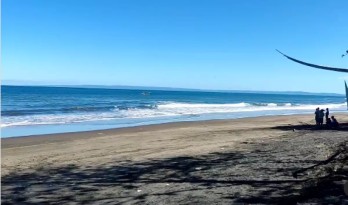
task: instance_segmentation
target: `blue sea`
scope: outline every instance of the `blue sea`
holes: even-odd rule
[[[346,111],[346,105],[345,95],[311,95],[280,94],[225,92],[179,91],[140,90],[120,89],[78,88],[56,87],[24,86],[1,86],[1,137],[8,137],[55,133],[83,131],[125,127],[183,121],[194,121],[216,119],[230,119],[270,115],[284,115],[309,113],[313,114],[316,107],[330,108],[331,112]]]

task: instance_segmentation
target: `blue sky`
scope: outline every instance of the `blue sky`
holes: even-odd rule
[[[48,0],[2,0],[2,83],[33,84],[77,84],[153,86],[210,89],[289,91],[331,92],[344,93],[343,79],[348,79],[348,74],[327,71],[308,68],[290,61],[278,54],[275,48],[293,57],[313,63],[338,67],[348,68],[348,57],[340,58],[348,48],[348,1],[344,0],[286,0],[282,1],[276,0],[225,0],[145,0]]]

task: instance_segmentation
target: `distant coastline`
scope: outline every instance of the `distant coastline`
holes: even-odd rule
[[[11,84],[2,84],[1,87],[6,86],[29,87],[55,87],[70,88],[93,89],[108,89],[131,90],[145,90],[168,91],[174,91],[197,92],[207,92],[230,93],[243,93],[260,94],[295,95],[317,95],[322,96],[320,95],[331,96],[344,96],[344,94],[334,93],[317,93],[313,92],[295,91],[267,91],[245,90],[221,90],[199,89],[183,88],[163,87],[141,86],[134,86],[112,85],[31,85]]]

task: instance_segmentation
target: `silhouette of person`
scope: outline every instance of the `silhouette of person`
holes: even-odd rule
[[[315,119],[317,127],[319,124],[319,111],[320,113],[319,108],[320,107],[316,108],[315,113],[314,112],[315,115]]]
[[[329,108],[326,108],[326,112],[325,115],[326,121],[329,117]]]
[[[331,123],[333,128],[338,128],[339,127],[339,123],[338,122],[334,116],[331,116],[332,123]]]
[[[330,118],[326,118],[326,124],[327,128],[331,128],[332,126],[332,122]]]
[[[323,124],[324,114],[325,116],[324,111],[324,109],[321,109],[319,113],[319,125],[322,126]]]

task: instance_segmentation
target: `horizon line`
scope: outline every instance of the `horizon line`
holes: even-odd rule
[[[132,88],[149,89],[154,89],[166,91],[200,91],[221,92],[252,92],[263,93],[261,92],[268,93],[293,93],[314,94],[324,94],[345,95],[340,93],[319,92],[297,91],[281,91],[259,90],[246,90],[216,89],[212,89],[190,88],[174,87],[152,86],[145,86],[123,85],[103,85],[87,84],[73,85],[55,84],[51,85],[45,84],[40,85],[30,84],[1,84],[1,86],[13,86],[34,87],[57,87],[78,88],[84,88],[105,89],[128,89]]]

